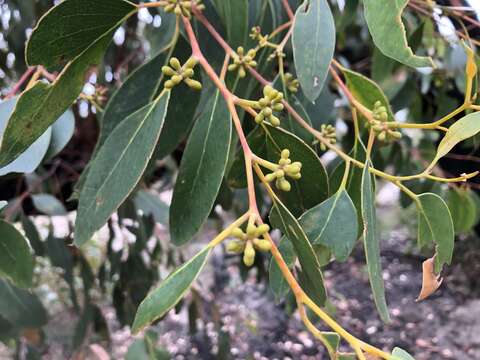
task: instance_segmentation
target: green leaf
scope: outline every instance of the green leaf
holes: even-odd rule
[[[101,148],[91,164],[87,178],[80,195],[78,210],[75,226],[75,243],[79,246],[89,240],[96,230],[103,226],[112,213],[119,207],[138,183],[145,169],[157,143],[164,121],[170,97],[170,92],[164,92],[157,99],[126,118],[111,134]]]
[[[450,212],[444,200],[436,194],[432,193],[425,193],[418,196],[418,201],[416,202],[418,214],[418,242],[420,247],[432,244],[436,244],[435,271],[438,275],[445,263],[450,264],[452,259],[454,244],[454,227]]]
[[[321,92],[328,73],[329,66],[333,57],[335,46],[335,26],[333,17],[329,6],[327,0],[307,0],[298,8],[296,13],[292,37],[294,59],[296,72],[303,92],[308,99],[313,102],[317,99]]]
[[[60,117],[77,98],[83,88],[85,74],[89,68],[99,64],[106,49],[116,29],[122,22],[137,10],[132,4],[127,7],[117,10],[119,18],[121,13],[121,20],[111,23],[111,27],[107,29],[89,46],[70,61],[52,84],[47,84],[42,81],[36,82],[34,86],[22,93],[9,120],[3,136],[0,151],[0,166],[4,166],[14,160],[22,153],[36,140]],[[42,19],[36,31],[49,32],[49,40],[45,42],[51,41],[52,33],[42,25],[45,21],[55,17],[55,7]],[[73,12],[81,14],[77,7],[80,3],[82,10],[85,4],[83,0],[68,0],[57,6],[73,6]],[[32,61],[38,56],[38,60],[48,63],[52,61],[50,57],[38,54],[36,50],[30,50],[34,54]],[[90,7],[98,10],[102,5]],[[109,0],[119,3],[124,3],[120,0]],[[79,32],[82,36],[86,36],[87,32]],[[93,4],[100,5],[95,0]],[[59,18],[52,20],[58,22]]]
[[[190,136],[183,156],[174,190],[170,211],[170,227],[173,244],[181,245],[191,240],[201,228],[211,211],[221,185],[227,163],[231,139],[232,127],[229,111],[225,102],[217,89],[205,107],[205,110],[197,121]]]
[[[36,256],[43,256],[45,252],[44,248],[44,244],[38,231],[35,225],[30,218],[22,213],[21,218],[22,227],[25,234],[30,244],[34,251]]]
[[[226,28],[228,43],[235,49],[239,46],[243,46],[246,41],[249,29],[248,24],[249,4],[248,0],[214,0],[217,11]]]
[[[415,67],[434,67],[433,61],[430,57],[416,56],[408,44],[406,34],[406,30],[401,18],[403,12],[408,3],[408,0],[394,0],[388,1],[368,0],[364,0],[364,11],[367,24],[371,35],[375,44],[383,54],[400,62],[408,66]]]
[[[155,221],[164,225],[168,225],[168,220],[169,206],[161,200],[160,201],[159,195],[147,191],[141,190],[135,196],[134,202],[137,209],[142,211],[144,215],[153,215]]]
[[[6,281],[0,279],[0,316],[7,320],[17,328],[21,329],[32,328],[37,328],[41,327],[47,323],[47,312],[38,298],[29,291],[17,288]]]
[[[273,256],[270,261],[269,270],[269,285],[274,295],[276,301],[279,302],[288,292],[290,288]],[[294,265],[296,258],[295,252],[291,241],[289,241],[284,237],[282,237],[278,245],[278,249],[287,265],[291,268]]]
[[[476,135],[480,132],[480,112],[475,112],[470,114],[469,114],[457,121],[451,126],[449,128],[445,135],[440,142],[437,149],[437,152],[434,159],[428,169],[432,169],[438,161],[441,158],[447,154],[460,142]]]
[[[48,148],[47,154],[45,156],[46,159],[50,159],[62,151],[71,139],[74,133],[75,127],[75,118],[73,113],[71,110],[67,110],[51,127],[52,130],[50,144]]]
[[[404,350],[400,348],[397,347],[393,349],[392,356],[388,359],[391,360],[415,360],[413,356],[412,356]]]
[[[166,58],[166,54],[162,52],[140,66],[128,76],[120,87],[114,92],[106,106],[102,117],[100,133],[96,148],[99,149],[105,142],[108,137],[113,131],[124,119],[148,104],[152,101],[159,84],[162,73],[160,68],[165,64]]]
[[[324,245],[329,248],[339,261],[345,261],[352,251],[358,236],[358,228],[357,213],[354,204],[346,191],[342,189],[334,195],[320,204],[310,209],[300,217],[299,222],[310,241],[313,245],[320,244]]]
[[[188,290],[203,268],[209,256],[211,249],[207,247],[171,274],[156,288],[152,290],[142,302],[138,308],[132,328],[132,333],[135,334],[164,315],[177,304]]]
[[[361,196],[362,214],[364,225],[364,245],[369,277],[375,303],[381,318],[386,323],[390,322],[388,309],[385,298],[385,292],[380,259],[380,249],[379,238],[377,232],[377,227],[374,186],[369,170],[370,162],[366,162],[366,165],[363,171],[362,178],[362,192]]]
[[[278,199],[274,199],[274,203],[270,215],[270,220],[273,226],[279,229],[291,242],[300,262],[305,281],[312,290],[319,302],[318,306],[323,306],[327,298],[327,293],[324,284],[323,277],[318,260],[312,247],[304,231],[298,222],[288,209]]]
[[[0,177],[11,173],[31,173],[39,166],[47,151],[51,138],[52,133],[51,129],[47,129],[38,139],[13,161],[6,165],[0,168]],[[2,137],[7,124],[8,120],[14,109],[17,99],[16,97],[5,101],[0,102],[0,138]]]
[[[347,86],[357,100],[368,109],[373,109],[376,101],[380,101],[382,105],[386,107],[388,116],[388,121],[395,121],[395,120],[389,101],[380,87],[380,86],[370,79],[361,74],[342,67],[342,71],[345,77]]]
[[[454,226],[454,229],[456,234],[469,232],[477,221],[477,211],[475,202],[471,190],[456,187],[454,188],[449,188],[447,198],[447,204],[451,214]]]
[[[34,259],[27,240],[24,237],[14,226],[0,219],[0,277],[5,277],[12,281],[16,285],[20,287],[28,287],[32,286],[32,282],[34,263]]]
[[[289,180],[292,186],[291,192],[279,192],[278,195],[282,201],[292,213],[297,218],[307,210],[320,203],[328,197],[329,189],[328,176],[324,167],[316,153],[304,142],[296,136],[282,129],[266,125],[268,133],[266,134],[267,154],[267,160],[276,163],[279,161],[282,149],[289,149],[291,161],[298,161],[302,163],[301,179],[297,180]]]
[[[53,196],[48,194],[36,194],[31,196],[34,205],[37,210],[47,215],[52,216],[57,216],[66,215],[67,211],[61,202]]]
[[[4,209],[8,204],[8,202],[3,200],[1,201],[0,202],[0,211]]]
[[[136,5],[122,0],[104,0],[100,2],[96,0],[66,0],[54,7],[43,16],[32,33],[26,47],[26,59],[29,66],[42,65],[48,68],[52,66],[59,65],[72,60],[89,48],[91,44],[111,31],[119,22],[123,22],[126,15],[137,11]]]

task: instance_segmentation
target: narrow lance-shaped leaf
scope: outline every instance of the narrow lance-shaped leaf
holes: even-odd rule
[[[270,261],[269,270],[269,284],[277,302],[281,300],[288,292],[290,288],[273,256]],[[278,249],[287,265],[291,268],[294,265],[296,258],[292,243],[286,237],[282,237],[282,238],[278,246]]]
[[[170,92],[165,90],[155,101],[139,110],[128,117],[114,130],[100,150],[92,163],[84,186],[80,195],[78,211],[75,226],[75,244],[80,245],[89,240],[96,230],[103,226],[112,213],[120,206],[134,188],[140,179],[145,169],[157,143],[165,118],[170,97]]]
[[[387,1],[371,0],[364,0],[364,10],[365,16],[369,30],[375,44],[383,54],[404,64],[413,67],[433,67],[434,63],[430,57],[416,56],[408,44],[406,34],[406,30],[401,17],[404,10],[407,5],[409,0],[391,0]]]
[[[244,45],[248,34],[248,30],[249,0],[214,0],[217,11],[225,25],[228,39],[230,44],[235,48]]]
[[[172,203],[170,209],[170,225],[172,240],[175,244],[180,245],[190,241],[197,233],[210,214],[221,185],[227,163],[230,146],[232,127],[229,110],[218,89],[212,96],[203,113],[197,121],[189,138],[182,160],[173,195]]]
[[[156,288],[152,290],[142,302],[138,308],[132,328],[132,332],[137,333],[150,324],[164,315],[177,304],[188,290],[203,268],[212,249],[207,247],[171,274]]]
[[[390,321],[388,309],[385,298],[385,292],[380,259],[380,249],[379,238],[377,234],[377,225],[375,203],[375,194],[371,175],[369,171],[370,162],[367,160],[362,176],[361,199],[362,209],[362,214],[364,225],[364,233],[363,235],[365,252],[369,277],[375,303],[381,318],[385,323]]]
[[[480,132],[480,112],[475,112],[470,114],[469,114],[457,121],[450,127],[441,141],[438,146],[436,155],[429,168],[432,169],[441,158],[450,152],[453,148],[455,146],[462,141],[474,136]]]
[[[452,259],[454,244],[454,228],[452,219],[448,207],[443,199],[439,196],[433,193],[425,193],[418,196],[418,201],[416,202],[418,214],[418,242],[421,247],[432,244],[436,244],[435,265],[435,273],[439,274],[444,264],[450,264]]]
[[[305,233],[295,218],[285,206],[276,197],[270,215],[270,220],[272,224],[279,229],[291,242],[300,262],[305,280],[314,295],[319,301],[319,306],[323,306],[327,298],[327,293],[324,284],[323,277],[318,260],[312,247]]]
[[[0,219],[0,277],[5,277],[10,280],[16,285],[20,287],[30,287],[32,284],[34,261],[28,242],[18,230],[12,225]]]
[[[109,0],[105,2],[109,8],[108,16],[100,11],[104,7],[96,1],[88,0],[92,5],[86,11],[86,2],[82,0],[67,0],[56,6],[43,17],[34,31],[27,47],[31,49],[27,59],[31,65],[41,64],[48,66],[62,60],[62,51],[66,60],[70,60],[64,69],[51,85],[42,81],[36,82],[34,86],[22,93],[9,120],[3,136],[0,151],[0,166],[4,166],[14,160],[22,153],[52,125],[68,108],[75,101],[82,90],[87,70],[92,67],[98,65],[115,31],[125,19],[137,11],[136,5],[120,0]],[[82,14],[84,10],[89,14],[94,13],[92,21],[88,17],[82,18],[80,29],[85,26],[85,22],[95,22],[100,14],[109,21],[107,26],[103,22],[100,33],[94,25],[81,32],[76,27],[76,34],[72,34],[66,24]],[[43,47],[48,43],[56,43],[57,38],[64,38],[63,43],[51,54],[43,51]],[[69,40],[77,45],[78,51],[70,47],[70,43],[66,39],[71,35],[75,38]],[[88,45],[80,40],[85,38],[89,40]],[[56,32],[52,32],[52,25]],[[42,35],[37,37],[36,32]]]
[[[335,46],[335,26],[333,17],[329,6],[327,0],[307,0],[298,8],[296,13],[292,37],[294,59],[296,72],[303,92],[308,99],[313,102],[317,99],[321,92],[328,73],[328,69],[334,54]]]

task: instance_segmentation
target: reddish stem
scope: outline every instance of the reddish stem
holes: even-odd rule
[[[14,85],[11,91],[6,95],[5,99],[8,99],[16,95],[19,91],[23,85],[33,73],[36,69],[35,65],[34,67],[29,67],[21,77],[18,82]]]

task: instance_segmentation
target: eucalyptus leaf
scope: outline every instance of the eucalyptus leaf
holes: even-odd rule
[[[412,356],[404,350],[400,348],[396,347],[397,348],[394,348],[392,352],[392,357],[388,360],[415,360],[413,356]]]
[[[374,186],[372,182],[372,177],[369,171],[370,162],[367,161],[362,176],[362,192],[361,196],[362,212],[364,227],[364,233],[363,233],[365,253],[370,282],[375,303],[381,318],[386,323],[390,322],[390,318],[385,296],[385,291],[380,258],[380,249],[379,238],[377,232],[377,221],[376,214]]]
[[[290,289],[290,288],[273,256],[270,261],[269,268],[269,285],[274,295],[276,301],[279,302],[283,298],[284,298]],[[278,249],[280,252],[285,262],[290,268],[294,265],[296,258],[295,252],[291,241],[290,241],[285,237],[283,237],[278,245]]]
[[[244,45],[249,31],[248,24],[249,4],[249,0],[213,0],[215,4],[217,11],[226,28],[228,43],[235,48]]]
[[[5,280],[0,280],[0,316],[4,318],[18,329],[39,328],[45,325],[48,320],[46,311],[40,300],[33,294],[29,291],[15,287]]]
[[[151,103],[143,107],[128,117],[113,131],[99,151],[91,165],[87,178],[80,194],[78,210],[75,226],[75,243],[79,246],[89,240],[96,230],[103,226],[112,213],[119,207],[138,183],[152,155],[161,132],[167,110],[171,92],[165,91]]]
[[[156,288],[152,290],[142,302],[138,308],[132,328],[132,333],[137,333],[150,324],[164,315],[178,303],[191,286],[193,282],[198,276],[205,264],[212,249],[207,247],[171,274]]]
[[[371,35],[375,44],[383,54],[404,64],[413,67],[434,67],[433,61],[430,57],[416,56],[408,45],[405,26],[402,21],[402,14],[409,0],[394,0],[388,1],[368,0],[364,0],[364,12],[366,21]]]
[[[63,205],[58,199],[53,196],[49,194],[36,194],[31,196],[34,205],[37,210],[47,215],[54,216],[59,216],[66,215],[67,211]]]
[[[418,215],[418,242],[421,247],[432,244],[436,245],[435,265],[434,269],[436,274],[439,274],[444,264],[450,264],[452,259],[454,244],[454,227],[450,212],[444,200],[436,194],[432,193],[425,193],[418,196],[418,201],[416,202]]]
[[[447,154],[459,143],[478,134],[480,131],[480,112],[475,112],[467,115],[462,118],[454,123],[448,130],[440,142],[438,146],[436,155],[429,168],[430,169],[434,167],[438,160]]]
[[[289,180],[292,186],[291,192],[279,192],[279,196],[282,201],[292,213],[297,218],[307,210],[320,203],[328,197],[329,189],[328,176],[324,167],[316,153],[304,142],[296,136],[282,129],[266,125],[267,160],[277,164],[279,160],[282,149],[289,149],[291,161],[297,161],[302,162],[301,179],[297,180]]]
[[[467,189],[457,188],[450,188],[447,195],[447,204],[451,214],[454,226],[455,234],[464,233],[470,231],[477,222],[476,214],[477,216],[475,200],[472,195],[472,191]]]
[[[346,191],[342,189],[331,197],[320,204],[310,209],[300,217],[299,222],[310,241],[313,245],[321,244],[329,248],[339,261],[345,261],[352,251],[358,237],[358,230],[357,213],[354,204]]]
[[[168,225],[168,220],[169,206],[159,198],[159,195],[154,193],[143,190],[137,192],[134,199],[135,205],[137,209],[142,211],[146,215],[153,215],[155,221],[164,225]]]
[[[177,245],[181,245],[191,240],[197,233],[210,214],[222,182],[227,163],[232,131],[232,125],[228,108],[218,89],[213,95],[206,106],[204,111],[196,123],[191,133],[183,156],[174,190],[170,211],[170,225],[172,241]]]
[[[329,67],[332,60],[335,48],[335,23],[327,0],[308,0],[299,6],[296,12],[292,37],[294,59],[296,72],[303,92],[308,99],[313,102],[317,99],[321,92],[325,81],[327,77]]]
[[[45,156],[51,140],[52,132],[50,128],[49,128],[16,159],[8,164],[0,168],[0,177],[11,173],[32,173],[38,167]],[[0,102],[0,139],[4,134],[5,129],[7,126],[8,120],[14,109],[18,97],[15,97],[10,99]]]
[[[34,259],[30,248],[28,242],[22,234],[12,225],[0,219],[0,277],[6,278],[13,282],[16,286],[23,287],[28,287],[32,286],[33,271],[34,265]]]
[[[68,108],[77,98],[83,89],[86,72],[93,66],[98,65],[114,33],[124,20],[134,13],[137,9],[133,4],[124,2],[120,0],[109,0],[108,3],[129,4],[128,6],[118,6],[112,14],[107,16],[98,10],[102,8],[97,1],[89,0],[95,4],[87,11],[95,11],[111,21],[108,28],[104,28],[100,35],[93,26],[95,38],[87,45],[78,43],[77,47],[81,45],[83,50],[73,57],[52,84],[48,84],[42,81],[38,81],[30,88],[22,93],[9,120],[3,136],[0,148],[0,166],[4,166],[14,160],[21,154],[51,126]],[[84,12],[77,10],[85,8],[84,0],[68,0],[61,3],[48,12],[42,19],[32,34],[32,38],[38,40],[30,40],[30,64],[41,63],[45,65],[52,64],[58,60],[59,53],[52,57],[44,52],[42,48],[47,42],[51,42],[52,33],[50,27],[51,22],[69,23],[61,20],[61,16],[68,16],[63,13],[65,8],[70,7],[69,11],[80,15]],[[76,30],[80,37],[91,38],[88,31],[80,31]],[[65,60],[77,52],[72,49],[60,47],[66,51],[71,50],[66,56]],[[60,31],[60,36],[69,35]],[[40,42],[42,47],[36,47]],[[48,35],[48,40],[43,38]],[[55,10],[61,7],[61,11]],[[40,35],[34,35],[38,31]]]
[[[378,84],[361,74],[345,68],[341,68],[346,79],[346,83],[348,88],[357,100],[368,109],[373,110],[374,108],[374,104],[378,101],[387,109],[388,121],[395,121],[395,119],[388,99]]]
[[[75,126],[75,116],[71,110],[67,110],[51,127],[51,138],[47,153],[44,158],[49,159],[60,153],[65,147],[71,139],[74,134]]]
[[[273,226],[279,229],[288,239],[292,244],[301,265],[305,281],[309,285],[319,301],[319,306],[323,306],[327,298],[327,292],[324,285],[323,277],[317,257],[304,231],[298,222],[288,209],[278,199],[274,199],[274,203],[270,215],[270,220]]]
[[[118,0],[104,0],[100,2],[96,0],[66,0],[54,7],[43,16],[33,31],[26,47],[26,59],[29,65],[42,65],[48,68],[73,60],[87,49],[98,39],[110,32],[112,28],[123,22],[126,15],[137,11],[135,5],[128,1]]]

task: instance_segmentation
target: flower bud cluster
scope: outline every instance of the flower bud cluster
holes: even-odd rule
[[[167,0],[167,3],[164,8],[165,12],[174,13],[179,16],[181,15],[186,17],[190,19],[191,17],[191,10],[193,5],[199,10],[204,10],[205,6],[201,2],[201,0]]]
[[[256,26],[251,29],[250,38],[253,40],[257,40],[259,44],[258,46],[261,48],[262,48],[268,45],[269,37],[268,35],[262,35],[261,32],[261,28],[258,26]]]
[[[246,67],[248,66],[252,67],[256,67],[257,63],[254,59],[256,55],[256,49],[250,49],[245,55],[245,51],[243,47],[238,47],[236,52],[233,56],[233,63],[228,66],[228,71],[233,71],[237,70],[239,78],[244,78],[246,75]]]
[[[286,73],[284,76],[285,83],[288,90],[293,93],[297,93],[299,88],[299,83],[298,79],[295,79],[293,75],[290,73]]]
[[[170,79],[166,81],[164,85],[166,89],[171,89],[182,82],[184,82],[191,88],[196,90],[200,90],[202,88],[202,84],[200,82],[193,79],[194,71],[193,69],[197,63],[197,59],[191,58],[182,66],[180,62],[176,57],[172,57],[169,62],[170,66],[163,66],[162,69],[163,74],[170,77]]]
[[[269,85],[264,87],[263,94],[265,96],[256,102],[254,107],[260,111],[255,118],[255,122],[258,124],[262,123],[265,120],[270,122],[272,126],[276,127],[280,125],[280,119],[273,114],[274,111],[282,111],[284,108],[282,101],[284,97],[283,94]]]
[[[322,124],[321,127],[320,132],[321,130],[321,136],[331,144],[335,144],[337,140],[336,135],[336,130],[334,126],[330,125]],[[320,147],[322,151],[326,151],[327,149],[326,145],[322,143],[321,142]]]
[[[243,253],[243,261],[246,266],[252,266],[255,259],[255,250],[266,252],[270,251],[271,247],[271,242],[263,237],[269,232],[270,228],[268,225],[264,224],[257,226],[252,222],[249,222],[245,232],[239,227],[233,229],[230,236],[237,238],[227,244],[227,251],[237,254]]]
[[[290,158],[290,152],[288,149],[284,149],[281,153],[281,157],[273,172],[265,176],[266,181],[271,182],[275,180],[276,182],[275,184],[277,188],[283,191],[287,192],[291,190],[291,183],[285,178],[288,177],[297,180],[301,178],[301,173],[302,163],[297,161],[298,162],[292,162]]]
[[[401,138],[402,134],[398,131],[391,129],[388,125],[388,115],[387,108],[382,105],[380,101],[376,101],[374,105],[373,114],[373,119],[370,123],[371,128],[374,130],[377,136],[378,140],[383,141],[388,141],[397,140]]]

